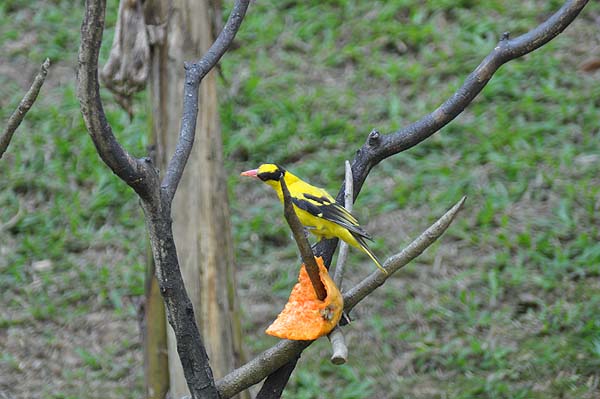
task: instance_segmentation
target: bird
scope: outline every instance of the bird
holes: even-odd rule
[[[265,163],[254,169],[242,172],[241,176],[258,178],[275,190],[279,199],[283,204],[284,198],[280,182],[283,177],[289,191],[296,214],[301,223],[319,240],[323,239],[338,238],[367,254],[375,263],[382,273],[387,274],[387,272],[373,252],[367,245],[366,240],[372,241],[370,234],[361,227],[356,217],[339,204],[335,200],[328,192],[321,188],[309,184],[277,164],[271,163]]]

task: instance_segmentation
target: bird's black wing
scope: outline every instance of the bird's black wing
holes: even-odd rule
[[[342,206],[336,202],[324,196],[316,196],[308,193],[304,193],[301,198],[296,197],[292,197],[293,203],[299,208],[313,215],[333,222],[349,230],[353,235],[372,240],[371,236],[360,226],[356,218]]]

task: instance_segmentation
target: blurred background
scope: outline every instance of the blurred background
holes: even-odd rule
[[[433,246],[357,307],[345,332],[350,352],[348,364],[340,367],[330,364],[330,346],[324,338],[305,351],[283,397],[290,398],[473,398],[596,398],[600,391],[600,68],[600,4],[592,1],[566,31],[540,50],[503,66],[469,108],[451,124],[420,145],[384,161],[371,172],[354,207],[357,217],[376,238],[372,247],[382,260],[400,250],[465,194],[469,200],[448,232]],[[343,179],[344,160],[351,159],[373,128],[388,134],[432,111],[458,88],[464,79],[494,47],[503,31],[516,36],[533,28],[561,6],[561,1],[345,1],[259,1],[252,4],[232,49],[221,62],[218,92],[235,244],[238,291],[248,358],[278,342],[263,332],[280,310],[297,278],[299,259],[276,197],[266,186],[239,178],[239,173],[267,161],[276,162],[335,195]],[[45,57],[53,62],[40,95],[0,163],[0,397],[91,398],[142,397],[144,386],[138,311],[143,292],[146,246],[143,219],[135,194],[102,164],[83,125],[74,89],[82,2],[7,0],[0,4],[0,122],[9,119]],[[136,94],[132,120],[105,91],[106,113],[117,136],[135,156],[146,156],[148,143],[147,92]],[[344,286],[348,288],[375,269],[367,256],[351,250]],[[114,32],[118,2],[109,0],[101,64],[106,60]],[[232,4],[225,2],[225,17]]]

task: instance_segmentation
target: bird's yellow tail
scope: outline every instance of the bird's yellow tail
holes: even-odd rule
[[[388,274],[387,270],[382,266],[380,262],[374,254],[368,247],[364,246],[363,249],[369,256],[374,262],[376,265],[381,271],[383,273],[386,275]]]
[[[380,270],[380,271],[386,275],[388,274],[387,270],[384,268],[376,256],[373,252],[368,246],[363,237],[356,235],[353,234],[354,238],[355,238],[359,245],[361,250],[367,254],[374,262],[376,265]]]

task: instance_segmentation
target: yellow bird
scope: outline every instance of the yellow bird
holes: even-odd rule
[[[382,272],[388,274],[367,244],[365,240],[372,240],[371,236],[360,226],[356,218],[342,206],[336,202],[334,198],[324,190],[309,184],[276,164],[262,164],[259,168],[242,172],[241,175],[258,178],[274,189],[283,204],[283,194],[280,183],[280,178],[284,179],[290,193],[291,198],[294,205],[294,209],[301,223],[313,234],[319,239],[325,238],[327,239],[336,237],[368,254]]]

